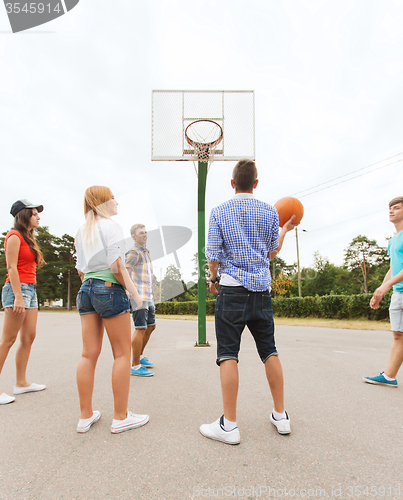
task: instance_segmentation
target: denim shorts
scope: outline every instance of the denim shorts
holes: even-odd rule
[[[38,309],[38,304],[36,290],[36,285],[28,283],[20,283],[25,309]],[[3,287],[2,292],[2,302],[3,308],[13,307],[15,298],[12,288],[11,283],[7,282]]]
[[[403,332],[403,292],[393,291],[389,309],[389,313],[391,326],[391,330],[394,331]]]
[[[94,278],[90,278],[83,282],[77,296],[77,309],[80,315],[97,313],[100,317],[106,319],[126,313],[130,311],[130,305],[128,297],[124,288],[122,285]]]
[[[253,336],[260,357],[263,363],[272,355],[278,355],[275,344],[272,303],[269,290],[262,292],[252,292],[241,286],[234,287],[220,286],[217,299],[215,313],[215,324],[217,343],[217,362],[218,366],[224,360],[233,359],[238,362],[238,355],[240,347],[241,336],[246,325]]]
[[[146,329],[151,326],[155,326],[156,323],[155,318],[155,307],[153,301],[143,301],[142,308],[134,311],[132,315],[135,329]]]

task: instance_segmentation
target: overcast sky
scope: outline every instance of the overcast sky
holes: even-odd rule
[[[403,195],[402,173],[403,157],[403,5],[402,1],[352,0],[213,0],[149,0],[145,2],[82,0],[69,13],[49,23],[19,34],[12,34],[4,6],[0,6],[0,142],[1,162],[0,231],[11,228],[10,206],[21,197],[46,206],[41,221],[54,235],[75,234],[83,218],[83,194],[88,185],[99,184],[110,186],[120,205],[119,221],[127,232],[132,223],[143,221],[150,230],[163,225],[185,226],[193,230],[193,239],[177,253],[185,279],[191,279],[191,258],[197,246],[197,180],[192,162],[151,162],[151,97],[153,89],[198,90],[255,90],[256,160],[260,182],[255,196],[272,204],[282,196],[296,195],[305,205],[305,215],[300,227],[301,264],[312,265],[315,250],[335,264],[342,264],[344,250],[355,236],[363,234],[383,245],[394,229],[388,221],[387,206],[391,198]],[[211,208],[232,196],[230,180],[234,162],[214,162],[208,175],[206,199],[206,223]],[[288,234],[280,256],[290,264],[296,260],[295,234]],[[158,279],[162,268],[176,261],[172,255],[154,262]]]

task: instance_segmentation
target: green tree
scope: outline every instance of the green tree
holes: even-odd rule
[[[56,261],[58,264],[59,276],[60,292],[64,307],[71,309],[72,305],[75,305],[76,297],[81,284],[81,280],[75,267],[76,261],[76,253],[74,243],[74,238],[68,234],[64,234],[61,238],[54,237],[54,242],[56,249]]]
[[[180,297],[184,295],[187,291],[186,285],[182,279],[181,275],[180,270],[173,265],[168,265],[165,276],[161,282],[162,290],[162,301],[173,299],[180,300]]]
[[[37,293],[39,303],[43,303],[44,300],[48,299],[50,300],[58,298],[59,284],[55,241],[55,237],[49,233],[48,229],[45,225],[44,227],[38,227],[36,231],[36,239],[47,263],[41,269],[37,269]],[[0,275],[3,284],[5,282],[7,275],[7,271],[4,247],[4,242],[7,231],[2,233],[0,240]]]
[[[196,252],[193,257],[192,261],[194,265],[194,269],[192,275],[195,279],[196,283],[192,285],[191,290],[190,290],[193,296],[193,300],[197,300],[198,294],[198,280],[199,276],[198,265],[198,252]],[[208,300],[216,298],[216,294],[210,292],[209,283],[210,285],[210,273],[207,261],[206,262],[205,270],[206,286],[206,299]]]
[[[2,286],[5,282],[7,277],[7,270],[5,254],[4,247],[4,241],[8,231],[5,231],[0,238],[0,282]]]
[[[287,265],[287,264],[282,258],[277,255],[275,258],[270,261],[270,268],[271,276],[274,280],[275,279],[277,275],[281,273],[285,276],[288,277],[292,275],[296,272],[297,266],[297,264],[295,263],[291,265]]]
[[[198,256],[198,252],[196,252],[193,257],[192,260],[194,267],[194,269],[192,273],[192,278],[193,276],[196,282],[197,282],[199,278]],[[205,271],[206,282],[208,282],[210,278],[210,274],[207,259],[206,262],[204,271]]]
[[[63,299],[63,305],[67,306],[68,290],[70,285],[71,305],[75,304],[75,300],[81,281],[75,268],[76,261],[75,257],[74,238],[66,234],[59,238],[51,234],[47,226],[42,226],[36,229],[36,239],[45,259],[46,263],[43,268],[37,269],[37,290],[38,300],[40,304],[47,300],[52,300]],[[7,274],[5,254],[4,249],[4,240],[7,232],[3,232],[0,238],[0,279],[5,282]]]
[[[153,292],[154,302],[157,303],[161,302],[162,300],[162,280],[161,283],[160,282],[159,283],[155,275],[153,273]]]
[[[361,285],[363,293],[368,293],[369,289],[369,284],[371,271],[373,271],[380,266],[384,267],[387,260],[386,249],[378,246],[376,240],[370,240],[365,236],[359,235],[352,240],[345,252],[345,256],[344,260],[345,268],[349,270],[352,279],[357,281]]]
[[[330,263],[326,257],[322,257],[319,252],[315,252],[314,257],[314,262],[312,267],[302,268],[301,273],[301,292],[302,296],[329,295],[340,295],[353,293],[351,283],[350,275],[347,269]],[[292,296],[298,296],[298,277],[296,273],[293,276],[293,285],[290,290]]]
[[[279,296],[285,295],[286,293],[290,293],[290,289],[292,285],[292,279],[291,277],[287,277],[282,273],[284,272],[280,272],[276,277],[276,278],[272,280],[271,285],[274,295]]]
[[[57,250],[58,238],[51,234],[47,226],[41,226],[36,229],[36,239],[41,250],[46,264],[41,268],[37,269],[37,294],[39,303],[42,304],[46,300],[56,300],[61,298],[61,293],[59,277],[60,273],[60,264]]]

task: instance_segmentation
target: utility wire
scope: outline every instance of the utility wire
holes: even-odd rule
[[[392,159],[397,157],[403,154],[403,152],[397,154],[374,163],[360,168],[327,181],[316,185],[306,189],[293,194],[290,196],[295,196],[310,190],[324,185],[334,181],[371,167]],[[368,172],[366,172],[323,188],[312,192],[305,195],[300,196],[300,198],[305,197],[341,184],[370,173],[374,172],[378,170],[403,161],[403,159],[399,159],[399,160],[383,165]],[[380,210],[375,212],[344,221],[334,224],[311,230],[309,230],[310,233],[316,231],[342,224],[346,222],[354,220],[382,212],[384,210]],[[189,228],[193,233],[199,228],[193,227]],[[206,220],[205,225],[205,229],[208,230],[208,223]]]
[[[350,178],[331,185],[317,190],[306,194],[301,196],[298,198],[302,198],[316,193],[336,186],[345,183],[362,176],[366,175],[375,171],[403,161],[403,159],[401,159],[394,162],[382,166],[372,170],[369,172],[362,173]]]
[[[399,153],[395,155],[374,163],[357,169],[350,172],[324,182],[305,189],[301,191],[295,193],[290,196],[296,196],[300,194],[310,190],[330,183],[337,180],[351,175],[355,173],[363,170],[392,159],[397,157],[403,154],[403,153]],[[302,196],[303,197],[334,186],[342,183],[370,173],[375,171],[386,167],[399,162],[403,160],[402,159],[395,161],[372,170],[351,178],[324,188]]]
[[[309,230],[309,234],[310,233],[321,230],[336,226],[342,224],[362,218],[366,217],[383,212],[385,212],[385,209],[383,209],[370,213],[366,214],[353,218],[346,220],[334,224],[328,225],[330,226],[325,226],[311,230]]]

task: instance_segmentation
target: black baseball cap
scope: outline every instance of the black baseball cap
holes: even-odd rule
[[[16,216],[18,212],[25,208],[36,208],[38,212],[42,212],[44,208],[43,205],[39,205],[31,203],[31,202],[26,199],[22,199],[15,202],[12,206],[10,212],[14,217]]]

